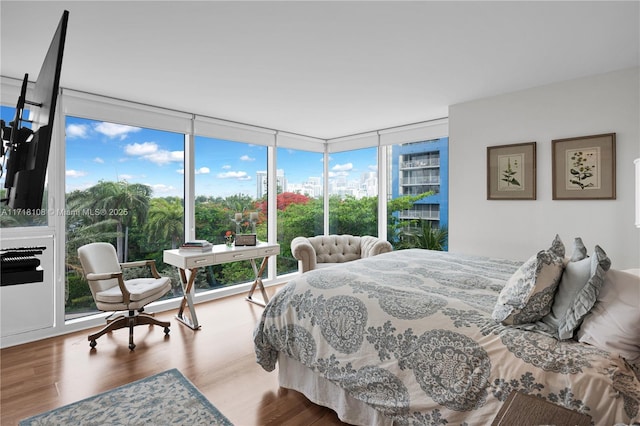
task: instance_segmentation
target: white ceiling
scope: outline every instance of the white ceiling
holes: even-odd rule
[[[0,1],[1,24],[1,75],[21,79],[27,71],[33,81],[64,8],[70,13],[61,84],[62,87],[326,139],[448,116],[448,105],[566,80],[640,65],[640,5],[639,1],[499,2],[472,1],[300,2],[138,1]]]

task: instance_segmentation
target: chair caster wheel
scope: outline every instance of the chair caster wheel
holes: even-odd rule
[[[170,329],[169,327],[165,327],[164,330],[164,334],[167,335],[170,333]]]
[[[129,349],[132,351],[135,349],[136,345],[132,343],[130,344],[129,345]]]
[[[91,340],[90,342],[90,346],[91,348],[95,348],[97,344],[96,340]]]

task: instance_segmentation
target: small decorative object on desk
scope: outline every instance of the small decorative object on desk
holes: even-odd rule
[[[245,234],[256,234],[256,225],[259,219],[258,212],[249,212],[249,217],[247,220],[245,217],[245,212],[239,212],[234,214],[233,218],[231,220],[236,226],[236,235]]]
[[[237,236],[236,234],[235,245],[238,246],[256,246],[257,244],[257,238],[256,234],[238,234]]]
[[[205,240],[194,240],[192,241],[188,241],[184,243],[179,247],[180,251],[187,252],[204,252],[211,251],[213,246],[211,243]]]
[[[228,248],[232,247],[234,242],[234,236],[232,231],[228,230],[225,234],[225,243]]]

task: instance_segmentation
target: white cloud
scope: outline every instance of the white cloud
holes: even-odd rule
[[[143,156],[152,154],[158,151],[158,145],[153,142],[145,142],[141,143],[137,143],[131,144],[125,146],[125,153],[129,155],[136,156]]]
[[[210,173],[210,169],[207,167],[200,167],[200,168],[195,170],[195,174],[208,174]]]
[[[231,172],[218,173],[217,177],[223,179],[230,179],[243,180],[241,181],[247,180],[251,180],[251,178],[247,173],[243,171],[239,171],[235,172],[231,171]]]
[[[130,133],[134,133],[140,131],[140,128],[131,126],[105,122],[102,122],[95,125],[95,130],[100,133],[110,138],[114,138],[125,139]]]
[[[185,169],[183,168],[179,169],[177,169],[176,172],[181,175],[184,175]]]
[[[248,155],[244,155],[240,157],[240,160],[243,161],[248,161],[250,162],[255,161],[255,158],[249,157]]]
[[[133,175],[127,174],[119,174],[118,176],[118,180],[123,181],[129,181],[133,179],[134,177]]]
[[[353,164],[351,163],[348,163],[344,164],[336,164],[331,170],[338,172],[343,171],[343,172],[346,171],[347,172],[352,170],[353,168]]]
[[[66,138],[79,138],[83,139],[88,137],[89,128],[87,125],[77,124],[71,124],[66,127]]]
[[[82,177],[87,175],[87,172],[83,171],[75,170],[66,170],[65,174],[67,177],[74,178]]]
[[[222,166],[222,169],[226,170],[230,170],[231,168],[231,166],[229,165],[226,165]]]
[[[93,161],[97,163],[104,164],[104,160],[100,157],[95,157]]]
[[[175,190],[174,186],[161,184],[156,184],[150,185],[152,184],[146,184],[149,186],[153,189],[154,194],[169,194],[173,193]]]
[[[174,151],[161,150],[147,155],[141,156],[155,164],[161,165],[166,164],[173,162],[181,162],[184,157],[184,151]]]
[[[127,155],[140,157],[149,161],[155,164],[162,165],[174,162],[182,162],[184,158],[184,151],[171,151],[159,149],[158,145],[154,142],[144,142],[142,143],[135,143],[126,145],[124,150]]]

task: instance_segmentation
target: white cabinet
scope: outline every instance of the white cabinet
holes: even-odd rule
[[[55,281],[54,272],[54,252],[53,235],[45,236],[18,238],[2,238],[0,245],[3,250],[15,247],[28,247],[41,246],[46,247],[42,254],[36,256],[40,261],[40,265],[43,270],[43,281],[39,282],[11,285],[4,285],[0,287],[0,337],[5,337],[27,332],[53,327],[55,322],[54,314],[55,298],[54,285]]]

